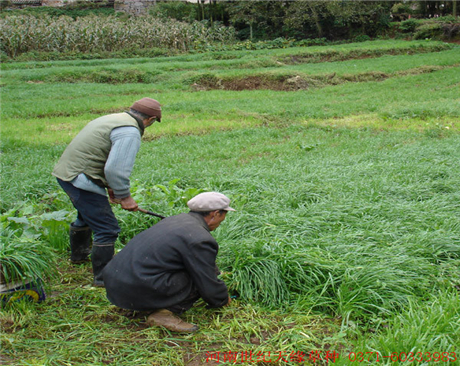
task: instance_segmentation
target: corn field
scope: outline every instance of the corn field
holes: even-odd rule
[[[23,53],[34,51],[47,52],[67,52],[71,51],[85,53],[107,51],[117,51],[125,49],[138,49],[158,47],[184,51],[190,50],[205,44],[215,42],[226,42],[234,39],[234,29],[217,24],[209,27],[206,23],[198,22],[190,24],[172,20],[162,20],[149,16],[122,20],[114,16],[104,17],[91,16],[74,19],[66,16],[55,18],[47,16],[38,17],[26,15],[12,16],[0,19],[0,38],[1,50],[13,59]]]

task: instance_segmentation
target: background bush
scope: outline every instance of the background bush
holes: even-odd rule
[[[458,39],[460,32],[460,19],[452,16],[443,17],[428,19],[408,19],[404,21],[392,24],[397,36],[398,35],[406,38],[417,39],[427,39],[425,38],[440,40],[451,40]]]

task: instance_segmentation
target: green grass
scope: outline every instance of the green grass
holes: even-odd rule
[[[185,83],[204,75],[212,75],[225,78],[253,75],[270,72],[282,74],[299,74],[311,75],[335,73],[339,75],[381,71],[391,73],[425,65],[450,65],[458,63],[458,49],[454,49],[449,45],[438,42],[411,43],[399,41],[393,43],[390,49],[387,42],[360,46],[369,53],[371,57],[390,55],[376,60],[355,56],[356,44],[324,47],[321,51],[317,46],[307,50],[300,48],[291,48],[289,54],[291,58],[297,55],[315,55],[330,54],[337,55],[337,61],[352,60],[345,62],[332,62],[333,58],[326,64],[312,63],[308,60],[292,65],[285,61],[286,49],[271,50],[270,53],[258,51],[240,58],[225,60],[212,59],[217,55],[178,56],[166,58],[157,58],[154,63],[146,59],[117,60],[110,63],[106,60],[90,61],[85,62],[81,61],[4,64],[2,68],[6,71],[5,80],[13,80],[33,82],[110,82],[114,83],[127,82],[160,83],[167,81],[170,90],[173,82]],[[416,52],[416,57],[409,57],[404,55]],[[438,57],[438,51],[443,54]]]
[[[171,57],[159,57],[154,59],[154,63],[164,70],[171,71],[180,69],[207,68],[241,68],[242,64],[246,68],[249,63],[262,60],[266,62],[288,59],[293,56],[311,56],[312,60],[322,55],[336,55],[346,59],[359,54],[363,57],[367,54],[377,56],[388,54],[395,54],[435,52],[452,48],[449,44],[436,41],[413,41],[409,42],[400,40],[387,40],[383,41],[376,41],[356,43],[352,43],[330,46],[295,47],[284,49],[272,49],[254,50],[249,52],[241,51],[227,51],[192,54],[187,54]],[[138,59],[116,59],[84,60],[41,62],[22,62],[6,63],[1,65],[2,70],[74,66],[81,66],[85,67],[92,66],[144,65],[153,62],[148,57]]]
[[[42,143],[68,142],[88,120],[106,112],[119,112],[127,109],[133,101],[145,95],[153,96],[162,102],[167,115],[163,123],[146,133],[149,139],[164,135],[206,132],[215,129],[226,129],[231,126],[240,127],[263,125],[282,125],[314,121],[322,123],[326,120],[335,119],[332,124],[341,125],[341,120],[348,124],[371,125],[391,128],[399,126],[418,128],[435,128],[439,125],[457,128],[459,112],[459,102],[455,95],[459,80],[458,67],[425,74],[396,77],[381,82],[351,83],[291,93],[261,90],[236,92],[230,91],[188,92],[184,91],[164,90],[154,87],[131,84],[118,86],[89,84],[45,84],[5,87],[3,102],[4,121],[2,129],[6,136],[17,136],[22,127],[12,121],[18,118],[27,118],[31,134],[20,137],[29,142]],[[48,99],[43,99],[42,95],[47,95]],[[274,98],[277,103],[270,103]]]
[[[7,363],[18,365],[187,365],[214,364],[205,360],[217,352],[248,352],[289,356],[302,351],[307,355],[304,364],[313,364],[310,351],[339,353],[338,364],[356,364],[348,359],[351,352],[374,352],[374,359],[364,363],[375,364],[378,351],[381,365],[393,362],[381,357],[403,352],[459,352],[460,336],[459,300],[460,274],[459,210],[460,174],[458,49],[393,56],[390,50],[412,43],[378,42],[332,47],[384,54],[380,57],[311,64],[239,68],[237,61],[286,57],[306,51],[296,49],[219,53],[221,60],[209,60],[213,55],[190,55],[167,59],[125,61],[80,61],[4,65],[2,95],[2,226],[10,226],[28,220],[30,234],[37,234],[59,254],[58,275],[50,277],[51,297],[41,304],[18,303],[1,310],[2,354]],[[64,224],[70,223],[73,209],[50,173],[67,143],[90,120],[106,112],[126,110],[133,101],[148,94],[163,103],[164,119],[147,130],[132,176],[132,192],[140,206],[167,216],[187,211],[181,196],[195,189],[214,190],[228,194],[235,209],[214,234],[220,245],[218,262],[225,282],[240,298],[222,310],[206,310],[202,301],[184,317],[201,326],[199,334],[182,336],[146,326],[144,313],[131,314],[110,305],[101,289],[91,288],[90,264],[72,268],[66,261]],[[390,76],[381,81],[358,80],[297,91],[250,90],[240,91],[211,90],[193,91],[186,79],[211,72],[227,77],[298,72],[307,75],[386,73]],[[58,83],[41,79],[74,69],[83,75],[99,68],[132,69],[134,65],[141,70],[161,69],[162,79],[151,83]],[[157,222],[155,218],[114,208],[122,228],[118,250],[138,232]],[[307,49],[314,54],[332,50],[330,46]],[[287,364],[280,359],[272,365]]]
[[[458,356],[458,346],[460,324],[459,299],[458,294],[441,292],[433,294],[429,302],[422,305],[415,301],[411,300],[404,312],[396,316],[387,324],[380,325],[382,331],[377,336],[368,338],[365,334],[360,334],[356,349],[362,350],[366,349],[375,352],[370,361],[375,361],[377,357],[376,352],[380,354],[380,361],[388,360],[388,364],[400,364],[406,359],[427,360],[432,359],[426,364],[436,364],[442,362],[446,364],[458,364],[458,361],[454,361]],[[349,364],[344,361],[337,364]]]
[[[36,280],[54,272],[53,264],[53,257],[54,253],[50,247],[42,242],[17,236],[17,232],[12,230],[5,230],[0,237],[0,263],[2,282],[5,281],[8,283],[24,283],[28,280]]]

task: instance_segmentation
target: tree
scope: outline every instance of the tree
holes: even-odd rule
[[[230,17],[230,22],[233,24],[242,23],[249,26],[250,30],[250,39],[253,40],[253,30],[254,24],[260,20],[261,12],[261,2],[257,1],[239,1],[237,2],[233,2],[228,5],[227,9],[229,13]]]
[[[286,15],[285,24],[293,31],[302,33],[304,38],[325,37],[331,39],[335,39],[350,38],[356,35],[367,35],[374,36],[381,29],[389,26],[391,3],[385,2],[345,1],[295,1],[289,8]]]
[[[286,15],[285,22],[286,26],[298,32],[303,33],[310,38],[323,37],[324,33],[323,28],[327,14],[326,2],[296,1],[289,8]]]

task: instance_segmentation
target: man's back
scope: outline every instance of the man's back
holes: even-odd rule
[[[120,253],[115,256],[107,266],[103,273],[108,299],[114,304],[120,307],[135,310],[150,310],[168,307],[185,299],[193,290],[197,290],[206,302],[213,307],[219,307],[225,305],[228,300],[227,289],[224,283],[216,277],[215,264],[218,248],[218,244],[212,236],[202,216],[196,213],[188,213],[167,218],[133,238]]]

